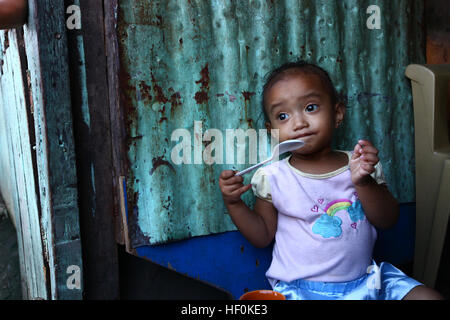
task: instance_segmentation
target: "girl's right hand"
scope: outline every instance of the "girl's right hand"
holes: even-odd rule
[[[223,199],[226,204],[233,204],[241,201],[241,195],[247,191],[251,188],[251,184],[243,186],[243,176],[234,176],[238,171],[229,170],[225,170],[221,172],[219,179],[219,184]]]

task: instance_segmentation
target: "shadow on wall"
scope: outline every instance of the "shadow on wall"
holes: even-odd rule
[[[124,246],[118,246],[119,256],[120,299],[123,300],[230,300],[234,298],[226,291],[204,282],[196,280],[169,269],[165,268],[146,260],[127,253]]]
[[[0,196],[0,300],[22,300],[19,257],[18,251],[16,230],[8,216],[6,209]]]

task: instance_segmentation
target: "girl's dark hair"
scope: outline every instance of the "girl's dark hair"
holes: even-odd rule
[[[265,95],[268,89],[270,89],[278,80],[282,79],[285,74],[287,70],[297,69],[300,73],[317,75],[320,79],[326,90],[328,91],[332,105],[334,105],[339,101],[339,97],[330,77],[326,71],[317,65],[302,60],[295,62],[290,62],[286,63],[271,71],[266,77],[266,81],[263,87],[262,98],[262,106],[264,114],[265,119],[268,123],[269,119],[265,107]]]

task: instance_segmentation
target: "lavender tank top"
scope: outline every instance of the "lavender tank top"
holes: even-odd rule
[[[314,175],[302,172],[290,165],[288,157],[258,170],[252,179],[252,186],[256,195],[260,196],[257,191],[262,189],[257,183],[266,183],[270,189],[269,199],[278,211],[278,219],[272,261],[266,275],[273,287],[277,280],[288,281],[298,279],[327,282],[343,282],[353,280],[365,274],[368,266],[372,264],[372,253],[377,234],[376,229],[366,218],[354,186],[351,180],[350,170],[348,165],[326,175]],[[380,164],[374,176],[378,183],[385,183]],[[350,158],[352,153],[347,152]]]

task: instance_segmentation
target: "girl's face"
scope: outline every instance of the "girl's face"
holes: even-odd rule
[[[265,101],[266,101],[265,107],[270,123],[266,123],[267,129],[279,129],[279,142],[291,139],[302,139],[306,144],[299,149],[292,152],[304,155],[319,152],[325,148],[329,148],[331,144],[333,132],[344,118],[345,108],[340,102],[333,106],[330,99],[330,95],[324,87],[318,75],[310,74],[303,74],[298,72],[290,72],[281,79],[274,83],[272,87],[266,91]]]

